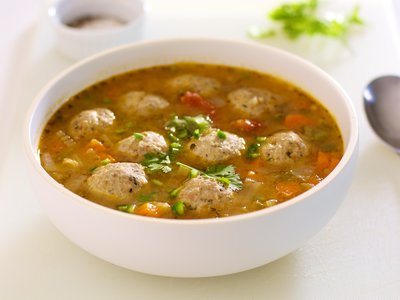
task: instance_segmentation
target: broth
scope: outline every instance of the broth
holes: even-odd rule
[[[89,200],[114,209],[145,216],[182,219],[224,217],[264,209],[288,200],[315,186],[333,170],[343,155],[343,140],[334,119],[322,105],[305,92],[282,80],[269,75],[241,68],[193,63],[179,63],[136,70],[118,75],[93,85],[73,96],[51,117],[42,134],[39,147],[42,165],[53,178],[75,193]],[[128,180],[134,182],[131,188],[126,189]]]

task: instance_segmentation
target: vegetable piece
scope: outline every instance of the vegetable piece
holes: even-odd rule
[[[270,19],[281,25],[280,29],[285,33],[288,38],[295,40],[303,35],[307,35],[311,36],[316,35],[320,35],[344,40],[346,35],[354,25],[362,25],[363,21],[359,15],[359,7],[355,6],[348,16],[330,13],[323,17],[318,16],[319,0],[309,0],[307,1],[286,3],[269,12],[268,17]],[[266,30],[262,30],[257,27],[252,27],[249,31],[249,35],[253,38],[258,39],[262,39],[274,36],[278,31],[274,28],[270,28]]]
[[[254,159],[259,157],[261,154],[259,153],[259,149],[261,145],[260,143],[253,143],[247,148],[246,157],[246,158],[250,159]]]
[[[144,135],[140,133],[134,133],[133,136],[134,136],[136,140],[142,140],[144,137]]]
[[[212,122],[210,118],[202,115],[198,115],[193,117],[191,116],[185,116],[181,118],[177,116],[173,116],[171,120],[166,124],[165,128],[169,133],[169,137],[172,141],[177,142],[181,139],[190,139],[193,135],[195,138],[199,138],[201,133],[205,130],[210,127]]]
[[[152,201],[154,197],[157,193],[156,192],[152,192],[148,194],[142,194],[137,197],[137,201],[140,202],[147,202]]]
[[[146,172],[150,173],[150,174],[162,171],[162,172],[167,173],[171,172],[172,168],[170,167],[171,163],[170,159],[168,155],[163,153],[146,153],[144,159],[141,163],[145,168]]]
[[[183,95],[182,95],[180,99],[182,104],[188,105],[192,107],[198,108],[201,112],[208,114],[214,114],[216,109],[214,105],[203,98],[200,94],[193,92],[188,91]]]
[[[160,202],[148,202],[139,206],[135,209],[134,213],[139,215],[158,218],[165,217],[171,214],[171,208],[169,204],[168,203]]]
[[[223,140],[226,139],[227,136],[226,133],[220,130],[217,131],[217,136],[221,139]]]
[[[182,145],[178,142],[172,142],[169,147],[168,156],[172,159],[174,159],[180,151],[182,149]]]
[[[239,175],[235,171],[235,167],[232,165],[217,165],[208,167],[205,172],[203,172],[185,164],[178,162],[176,164],[190,170],[192,175],[193,172],[197,172],[197,174],[210,178],[212,178],[220,182],[230,189],[235,190],[240,190],[243,188],[243,184],[241,180]],[[175,194],[177,195],[179,191]]]
[[[161,183],[161,181],[156,179],[152,179],[151,182],[155,185],[160,187],[164,185],[162,181]]]
[[[300,114],[290,114],[285,117],[284,124],[287,127],[293,130],[297,130],[305,126],[311,125],[315,122],[312,119],[304,115]]]
[[[300,194],[301,193],[303,192],[303,189],[302,189],[300,184],[296,182],[292,181],[284,181],[282,182],[278,182],[276,185],[276,189],[278,193],[279,194],[283,197],[288,199]]]
[[[118,210],[129,213],[133,213],[135,209],[136,205],[132,204],[123,204],[121,205],[117,205],[116,208]]]
[[[91,139],[89,143],[87,144],[86,149],[90,149],[90,148],[94,150],[94,151],[98,153],[106,151],[106,148],[99,140],[95,139]]]
[[[262,126],[262,124],[254,120],[246,119],[239,119],[232,122],[231,121],[231,126],[233,126],[235,128],[244,132],[250,132],[256,130]]]
[[[175,215],[180,216],[184,215],[185,211],[185,204],[181,201],[179,201],[175,203],[172,207],[172,211]]]
[[[338,164],[340,160],[337,156],[336,153],[325,152],[319,151],[317,156],[316,167],[317,172],[320,174],[326,175],[330,173],[336,166]]]

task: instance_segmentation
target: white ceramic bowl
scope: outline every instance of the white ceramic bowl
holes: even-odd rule
[[[92,57],[74,65],[50,82],[37,96],[30,110],[25,130],[25,142],[30,174],[40,202],[54,224],[68,238],[87,251],[116,265],[146,273],[178,277],[202,277],[228,274],[255,268],[284,256],[302,245],[319,231],[333,216],[343,199],[351,181],[356,158],[358,133],[356,116],[350,99],[339,85],[323,71],[303,60],[280,50],[251,43],[230,40],[190,38],[152,41],[143,42],[120,47]],[[38,141],[45,124],[54,111],[70,97],[95,82],[129,70],[182,61],[191,61],[239,66],[275,75],[297,85],[320,100],[336,118],[345,142],[344,156],[336,168],[317,186],[289,201],[267,209],[242,215],[218,219],[182,220],[158,219],[127,214],[97,205],[74,194],[52,179],[40,165],[38,151]]]
[[[66,56],[73,59],[81,59],[88,56],[111,47],[141,39],[145,10],[142,0],[58,0],[49,8],[48,13],[54,33],[56,47]],[[95,17],[108,17],[115,18],[125,23],[119,26],[91,29],[74,28],[67,25],[69,23],[77,19],[88,16]]]

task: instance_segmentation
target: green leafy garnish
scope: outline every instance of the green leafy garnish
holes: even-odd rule
[[[253,143],[247,148],[246,157],[246,158],[250,159],[254,159],[260,156],[259,149],[261,145],[260,143]]]
[[[177,202],[171,207],[174,214],[178,216],[182,216],[184,214],[185,210],[185,204],[183,202],[179,201]]]
[[[227,137],[225,132],[218,129],[217,132],[217,136],[221,139],[223,140],[227,138],[225,137]]]
[[[278,29],[272,28],[264,30],[254,27],[249,32],[250,36],[257,39],[264,39],[276,35],[280,28],[289,38],[294,40],[303,35],[307,35],[311,36],[316,35],[320,35],[335,38],[344,39],[346,34],[347,34],[353,25],[362,25],[363,21],[359,15],[359,6],[354,7],[350,14],[346,16],[338,14],[328,14],[324,17],[318,16],[319,0],[309,0],[307,1],[286,3],[269,12],[268,18],[282,26]]]
[[[101,165],[105,166],[106,165],[112,162],[111,161],[109,158],[107,158],[101,161]]]
[[[197,116],[182,116],[184,117],[173,116],[171,120],[166,124],[165,128],[169,133],[169,137],[172,141],[176,142],[182,139],[189,139],[194,136],[194,137],[198,138],[203,131],[211,126],[211,121],[208,116],[199,115]]]
[[[134,133],[133,135],[136,140],[142,140],[144,137],[144,135],[140,133]]]
[[[147,202],[152,201],[154,197],[156,194],[156,192],[152,192],[149,194],[142,194],[137,197],[137,201],[142,202]]]
[[[239,175],[235,171],[234,165],[217,165],[208,167],[205,172],[201,171],[197,169],[182,163],[178,162],[176,164],[190,170],[190,178],[193,172],[197,174],[205,177],[212,178],[223,184],[225,187],[229,187],[233,190],[241,190],[243,186],[242,182]],[[178,193],[179,193],[178,187]]]
[[[116,208],[117,210],[129,213],[133,213],[134,210],[136,206],[133,204],[123,204],[121,205],[117,205]]]
[[[162,171],[162,172],[167,173],[171,172],[172,168],[170,167],[171,163],[170,159],[168,155],[163,153],[149,153],[145,154],[144,159],[141,163],[145,168],[146,172],[150,173],[150,174]]]
[[[218,181],[231,188],[235,190],[239,190],[242,189],[242,182],[239,175],[235,172],[235,169],[233,165],[214,165],[216,166],[211,166],[206,169],[205,174],[208,177],[214,178]]]

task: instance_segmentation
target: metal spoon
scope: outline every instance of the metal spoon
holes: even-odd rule
[[[368,84],[363,93],[365,111],[370,124],[375,132],[384,142],[386,144],[400,154],[400,76],[383,76],[374,80]]]

